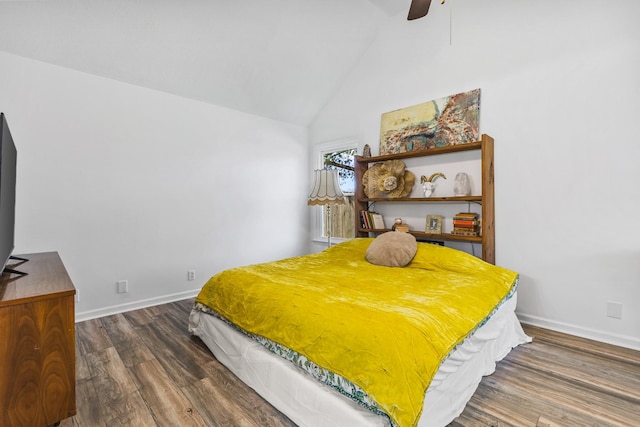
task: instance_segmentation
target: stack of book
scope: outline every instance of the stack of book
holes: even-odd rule
[[[361,224],[363,229],[378,229],[380,230],[385,229],[384,219],[382,215],[378,213],[366,210],[360,211],[360,216]]]
[[[396,224],[393,229],[395,231],[400,232],[404,232],[408,233],[409,231],[409,226],[406,224],[402,223],[400,224]]]
[[[480,222],[478,213],[468,212],[462,212],[455,215],[453,219],[453,227],[452,234],[458,235],[471,236],[480,236]]]

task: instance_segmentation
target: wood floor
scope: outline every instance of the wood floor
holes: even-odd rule
[[[193,300],[187,300],[82,322],[76,325],[77,355],[77,415],[62,422],[61,427],[132,426],[247,426],[295,426],[292,422],[273,408],[216,361],[199,339],[192,337],[187,330],[187,319]],[[525,325],[526,332],[534,338],[533,342],[516,348],[499,364],[496,372],[484,379],[462,415],[452,423],[452,427],[465,426],[640,426],[640,352],[586,340]]]

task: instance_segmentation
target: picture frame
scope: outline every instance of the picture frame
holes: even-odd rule
[[[375,229],[383,230],[387,227],[385,227],[384,219],[382,215],[377,213],[372,213],[373,227]]]
[[[425,233],[430,234],[442,234],[442,227],[443,215],[427,215],[426,220]]]

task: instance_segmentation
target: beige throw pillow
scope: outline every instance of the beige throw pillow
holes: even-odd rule
[[[395,267],[403,267],[409,264],[415,255],[417,250],[417,243],[415,237],[411,234],[403,232],[392,231],[381,234],[370,244],[366,252],[366,259],[371,263],[377,265]]]

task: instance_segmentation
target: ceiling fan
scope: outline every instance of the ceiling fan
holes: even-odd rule
[[[428,12],[431,2],[431,0],[412,0],[410,7],[409,13],[407,19],[410,20],[414,20],[426,16]],[[444,4],[445,0],[440,0],[441,4]]]

